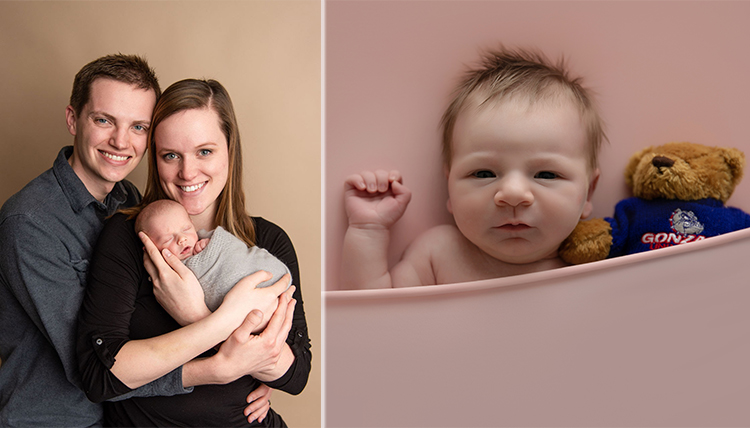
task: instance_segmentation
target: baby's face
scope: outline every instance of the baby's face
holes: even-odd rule
[[[590,199],[599,171],[589,172],[586,133],[577,109],[568,101],[543,101],[531,107],[526,101],[512,101],[492,102],[480,108],[471,107],[459,115],[454,131],[452,164],[448,174],[449,208],[461,233],[484,252],[506,263],[523,264],[556,257],[558,247],[574,228],[579,220],[589,215],[591,211]]]
[[[151,220],[152,225],[157,225],[149,228],[146,232],[160,251],[166,248],[181,260],[185,259],[193,254],[193,248],[198,240],[198,237],[194,227],[187,213],[183,210],[169,210],[167,213],[157,216]]]

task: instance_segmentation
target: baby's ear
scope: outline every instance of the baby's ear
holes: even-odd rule
[[[598,168],[592,172],[591,178],[589,184],[587,196],[580,219],[585,219],[590,216],[593,210],[593,206],[592,201],[593,194],[597,186],[600,175],[600,169]]]
[[[446,164],[444,164],[443,168],[446,179],[446,181],[449,177],[450,170],[450,166]],[[447,209],[449,213],[453,214],[451,202],[449,194],[446,204]]]
[[[630,159],[626,167],[625,172],[625,177],[626,183],[630,189],[633,189],[633,178],[635,171],[643,156],[653,151],[654,147],[650,146],[634,154]]]

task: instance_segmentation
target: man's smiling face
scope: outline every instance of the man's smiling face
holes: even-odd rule
[[[139,163],[146,151],[148,130],[156,98],[154,91],[141,89],[133,85],[106,78],[98,78],[91,84],[90,99],[77,116],[70,105],[66,110],[66,119],[69,131],[74,137],[74,153],[69,161],[74,170],[95,198],[102,200],[111,190],[116,182],[123,180]]]

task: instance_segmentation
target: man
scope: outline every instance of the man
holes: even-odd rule
[[[132,206],[140,201],[140,194],[134,185],[124,179],[139,163],[147,147],[147,134],[154,105],[161,92],[156,76],[145,60],[138,57],[118,54],[102,57],[84,66],[75,77],[70,103],[65,112],[67,127],[73,137],[73,146],[63,147],[52,167],[33,180],[4,204],[0,212],[0,330],[0,426],[89,426],[101,424],[102,408],[88,401],[81,390],[75,354],[76,320],[84,290],[89,259],[105,218],[121,208]],[[168,395],[186,392],[182,387],[181,371],[176,371],[132,393],[138,395]]]

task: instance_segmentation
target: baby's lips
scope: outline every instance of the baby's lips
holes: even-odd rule
[[[524,223],[508,222],[497,227],[498,229],[506,231],[521,231],[526,230],[531,228],[532,227]]]

